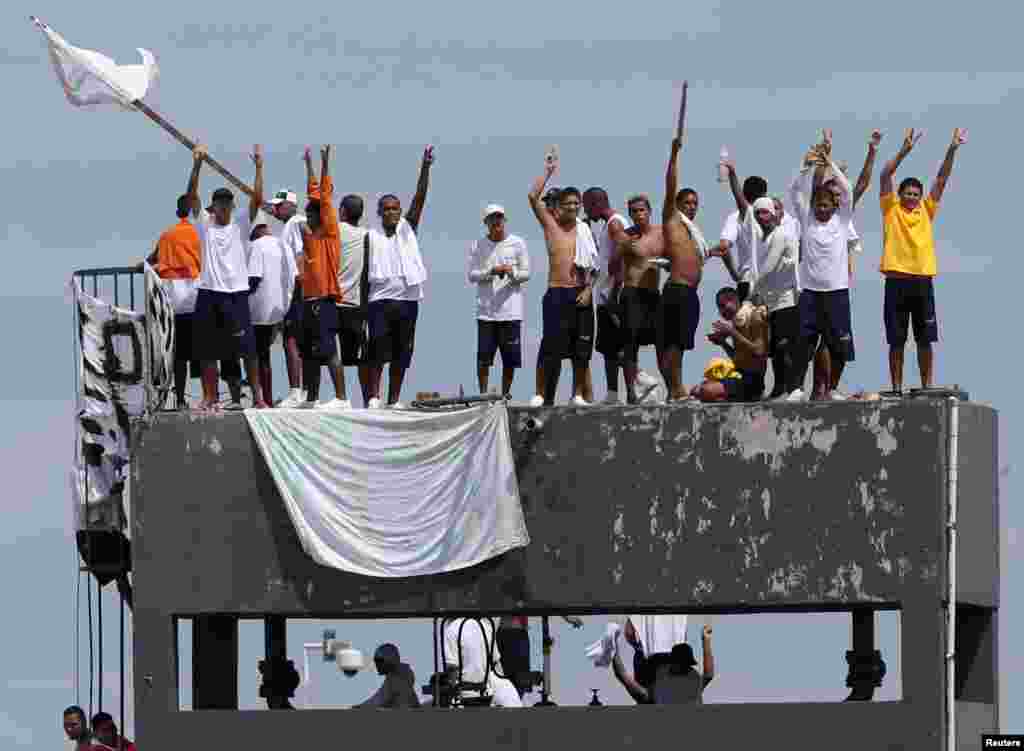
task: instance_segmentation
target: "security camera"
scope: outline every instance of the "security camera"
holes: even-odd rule
[[[528,431],[538,432],[544,427],[544,420],[542,417],[530,416],[525,419],[525,426]]]
[[[331,650],[334,655],[335,660],[339,668],[344,675],[349,678],[353,677],[361,670],[364,665],[363,654],[357,649],[353,648],[349,642],[333,642],[331,646]]]

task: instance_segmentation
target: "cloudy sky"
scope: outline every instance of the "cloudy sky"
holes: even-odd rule
[[[9,0],[2,10],[0,73],[6,100],[0,169],[7,270],[0,278],[0,305],[10,354],[2,374],[5,426],[0,435],[7,496],[0,559],[9,574],[0,705],[0,738],[9,747],[37,747],[60,742],[59,709],[77,699],[88,705],[88,666],[75,667],[76,567],[67,476],[72,447],[72,312],[63,288],[74,268],[132,263],[150,251],[186,182],[190,161],[184,149],[137,113],[73,110],[61,94],[28,14],[38,14],[74,44],[103,51],[121,62],[136,62],[135,46],[154,50],[163,76],[148,102],[247,181],[252,175],[244,152],[256,141],[266,145],[268,186],[300,188],[302,146],[330,142],[337,148],[333,172],[342,191],[412,194],[422,146],[436,144],[436,164],[422,228],[422,245],[430,273],[408,393],[422,389],[449,391],[475,383],[472,291],[463,280],[466,249],[481,231],[479,209],[493,200],[507,205],[511,230],[526,238],[535,267],[543,267],[543,244],[524,195],[550,142],[562,153],[561,184],[603,185],[620,205],[627,192],[648,191],[658,201],[680,79],[691,81],[688,139],[681,161],[682,181],[701,191],[703,230],[715,237],[730,204],[714,177],[719,147],[729,146],[742,174],[761,173],[779,191],[820,127],[833,128],[837,155],[859,166],[871,128],[884,130],[883,159],[895,151],[905,126],[928,131],[902,172],[932,178],[955,126],[970,127],[937,226],[941,273],[937,285],[941,333],[936,380],[964,385],[975,399],[1000,409],[1004,595],[1001,635],[1003,721],[1017,731],[1024,694],[1024,649],[1016,639],[1024,609],[1009,587],[1024,565],[1017,534],[1024,517],[1012,501],[1019,482],[1014,462],[1024,410],[1012,389],[1022,356],[1003,340],[1001,311],[1017,297],[1023,267],[1011,229],[1020,163],[1017,138],[1024,104],[1018,34],[1024,14],[1017,5],[984,1],[961,7],[866,2],[829,6],[807,3],[648,3],[641,12],[618,5],[521,2],[507,7],[400,2],[344,7],[322,16],[314,9],[234,2],[117,5]],[[848,626],[842,615],[727,617],[715,622],[720,677],[707,693],[707,701],[841,699]],[[858,359],[846,372],[849,388],[880,388],[886,380],[879,274],[880,226],[876,183],[857,214],[866,249],[852,294]],[[595,687],[607,703],[627,700],[610,677],[586,665],[581,650],[603,630],[604,618],[590,618],[581,633],[556,626],[556,698],[563,704],[585,703]],[[352,625],[342,632],[367,651],[386,637],[399,643],[421,679],[431,671],[429,625]],[[315,662],[312,685],[299,700],[317,706],[353,704],[369,694],[377,681],[366,673],[348,682]],[[246,624],[242,644],[243,704],[255,707],[260,626]],[[115,598],[106,597],[106,708],[118,703]],[[530,282],[526,350],[530,362],[536,350],[543,273]],[[324,624],[307,622],[291,628],[289,652],[300,660],[302,641],[316,641]],[[882,644],[891,668],[898,662],[896,617],[882,619]],[[726,274],[712,265],[703,285],[705,311]],[[687,382],[694,381],[712,350],[700,347],[684,367]],[[514,395],[528,397],[530,376],[519,376]],[[894,669],[881,696],[900,695]],[[207,174],[204,191],[221,183]]]

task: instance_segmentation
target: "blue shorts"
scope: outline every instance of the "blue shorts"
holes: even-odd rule
[[[387,362],[394,362],[404,369],[408,369],[411,363],[414,347],[416,323],[418,318],[419,302],[414,300],[379,300],[369,302],[367,313],[368,318],[369,352],[368,361],[377,366]]]
[[[846,362],[855,360],[852,329],[850,299],[848,289],[830,291],[820,291],[804,290],[800,293],[798,304],[800,320],[800,336],[810,343],[812,355],[820,337],[833,357]]]
[[[583,288],[548,288],[542,299],[543,331],[541,346],[541,357],[561,360],[570,359],[577,363],[588,363],[593,352],[595,323],[593,305],[578,306],[576,300]]]
[[[200,288],[197,296],[196,307],[193,316],[193,357],[201,361],[228,360],[254,357],[256,353],[255,335],[251,323],[248,291],[232,292],[220,292]]]
[[[302,324],[299,342],[302,359],[325,362],[337,354],[336,334],[338,325],[337,320],[337,306],[331,298],[304,300],[301,317]]]
[[[677,348],[682,352],[693,350],[695,345],[695,336],[700,317],[700,300],[695,287],[670,281],[665,284],[662,290],[657,329],[657,348],[659,352]]]
[[[489,367],[493,365],[496,353],[500,350],[503,367],[516,369],[521,367],[521,321],[492,321],[478,320],[478,366]]]

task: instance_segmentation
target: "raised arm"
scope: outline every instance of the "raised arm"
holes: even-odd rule
[[[882,132],[876,129],[872,131],[868,146],[868,150],[863,167],[853,191],[852,206],[855,208],[860,199],[869,188],[874,165],[876,159],[878,147],[882,139]]]
[[[255,220],[263,204],[263,162],[262,149],[261,145],[257,144],[254,146],[251,158],[255,166],[255,177],[253,191],[250,197],[249,214],[250,222]]]
[[[894,184],[893,177],[902,162],[911,151],[920,136],[915,137],[915,130],[912,128],[906,130],[902,146],[897,154],[888,162],[884,165],[880,175],[880,195],[884,196],[894,192]]]
[[[331,145],[324,145],[321,150],[320,210],[320,215],[322,230],[325,236],[336,238],[340,237],[340,227],[338,217],[337,208],[334,203],[333,180],[329,173],[329,166],[331,149]]]
[[[198,145],[193,151],[193,164],[186,191],[186,195],[190,196],[192,213],[194,218],[198,218],[202,209],[199,194],[199,179],[202,163],[206,155],[206,146]]]
[[[318,185],[318,180],[313,167],[310,147],[306,146],[303,157],[307,178],[307,186]]]
[[[666,192],[664,196],[662,212],[662,221],[664,225],[679,221],[675,200],[678,187],[678,157],[682,147],[682,139],[677,137],[672,140],[669,161],[667,166],[665,182]]]
[[[739,215],[739,220],[741,223],[746,216],[749,206],[743,193],[735,167],[735,162],[732,160],[727,160],[723,162],[727,169],[729,178],[729,185],[735,201]]]
[[[416,191],[405,217],[414,230],[418,229],[425,203],[429,186],[429,179],[430,169],[433,163],[433,146],[427,146],[424,151]]]
[[[635,677],[629,674],[624,667],[621,657],[616,653],[613,658],[612,666],[614,675],[629,694],[638,704],[647,704],[652,703],[647,690],[636,681]]]
[[[963,129],[957,128],[954,131],[952,141],[947,150],[945,158],[940,168],[939,172],[930,192],[930,196],[935,203],[939,203],[941,199],[953,167],[955,155],[958,149],[966,140]]]
[[[813,202],[813,195],[824,182],[825,174],[827,163],[831,162],[832,154],[832,131],[829,129],[824,129],[822,143],[817,147],[819,154],[822,158],[821,162],[817,164],[813,172],[813,179],[811,189],[811,196]]]
[[[547,209],[543,202],[542,197],[546,185],[556,168],[555,163],[547,163],[543,174],[535,180],[528,195],[528,201],[535,216],[541,225],[546,228],[551,225],[555,224],[555,220]]]

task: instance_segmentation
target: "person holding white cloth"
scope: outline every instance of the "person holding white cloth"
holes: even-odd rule
[[[529,256],[525,242],[520,236],[506,234],[505,209],[498,204],[490,204],[484,210],[483,222],[487,228],[486,236],[476,241],[470,249],[468,279],[477,287],[476,304],[478,335],[477,364],[480,393],[485,394],[488,389],[489,374],[496,352],[500,349],[502,362],[502,395],[509,396],[515,372],[522,364],[521,332],[524,306],[522,285],[528,281],[530,275]]]
[[[370,233],[368,318],[370,375],[369,380],[369,408],[380,408],[382,404],[380,391],[384,363],[390,363],[387,406],[401,408],[399,400],[404,377],[411,363],[420,301],[423,297],[422,285],[428,277],[420,252],[417,234],[428,190],[430,169],[433,162],[433,146],[428,146],[424,151],[416,192],[408,210],[403,218],[400,199],[391,193],[379,198],[377,211],[381,226]]]

